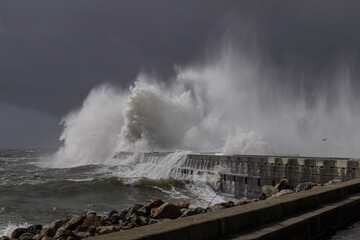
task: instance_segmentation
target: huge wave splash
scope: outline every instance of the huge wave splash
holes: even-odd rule
[[[129,89],[125,90],[107,84],[94,88],[85,99],[81,108],[65,116],[62,121],[64,128],[61,138],[63,145],[55,155],[54,164],[58,166],[68,166],[103,163],[107,159],[112,157],[118,152],[129,151],[133,152],[164,151],[220,152],[227,154],[294,154],[318,156],[355,156],[359,154],[360,134],[357,122],[360,116],[360,111],[351,90],[351,77],[346,70],[335,72],[331,82],[336,91],[336,96],[325,88],[313,89],[315,94],[310,103],[306,94],[289,84],[276,84],[275,78],[279,77],[273,69],[269,69],[254,58],[247,58],[229,47],[212,60],[186,67],[176,67],[177,74],[174,78],[163,82],[150,74],[141,73]],[[286,83],[299,80],[292,75]]]

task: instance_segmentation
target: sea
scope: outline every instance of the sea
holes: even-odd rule
[[[207,207],[211,201],[212,204],[228,200],[237,200],[226,196],[216,195],[216,187],[220,178],[219,174],[183,176],[173,171],[185,158],[186,152],[170,153],[161,158],[144,159],[142,154],[136,154],[128,158],[122,159],[112,158],[97,164],[87,164],[70,167],[54,165],[52,163],[55,151],[39,149],[19,149],[11,150],[0,150],[0,236],[10,236],[12,231],[18,227],[24,227],[34,224],[46,224],[58,219],[66,219],[67,214],[94,211],[101,215],[106,215],[112,210],[119,210],[127,208],[136,203],[146,204],[150,201],[159,198],[165,201],[190,201],[190,207]]]

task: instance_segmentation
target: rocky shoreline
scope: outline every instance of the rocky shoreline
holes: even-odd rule
[[[241,199],[236,204],[232,201],[224,202],[205,208],[198,207],[196,208],[189,208],[190,202],[164,202],[160,199],[156,199],[145,206],[137,203],[126,209],[118,211],[114,210],[110,211],[107,216],[100,216],[93,212],[85,212],[78,214],[69,214],[65,220],[57,220],[51,223],[44,225],[32,225],[26,228],[18,228],[13,231],[10,237],[6,236],[0,237],[0,240],[8,240],[12,239],[27,240],[78,240],[92,236],[97,236],[119,231],[124,231],[130,229],[153,224],[174,219],[210,212],[232,207],[239,206],[253,202],[281,196],[295,192],[304,191],[310,189],[340,182],[339,180],[332,180],[325,184],[313,183],[312,182],[299,184],[294,188],[293,184],[284,176],[276,186],[267,185],[262,187],[262,192],[257,199]]]

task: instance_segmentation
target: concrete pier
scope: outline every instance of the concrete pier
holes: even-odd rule
[[[302,192],[294,193],[276,198],[269,199],[248,204],[207,213],[155,224],[133,229],[101,236],[93,238],[99,240],[113,240],[117,239],[128,240],[184,240],[189,239],[193,240],[206,239],[313,239],[342,224],[360,216],[360,179],[358,179],[336,184],[317,188]]]

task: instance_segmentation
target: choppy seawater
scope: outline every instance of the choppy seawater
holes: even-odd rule
[[[190,201],[192,206],[206,206],[215,195],[215,191],[206,181],[190,179],[177,180],[172,178],[162,179],[160,174],[152,179],[143,172],[150,168],[150,165],[138,164],[142,168],[122,164],[116,165],[116,158],[109,164],[86,165],[68,168],[64,167],[60,168],[50,167],[52,153],[44,150],[0,150],[0,235],[10,235],[14,228],[31,224],[45,224],[57,219],[65,219],[68,213],[78,213],[84,211],[95,211],[99,214],[105,214],[113,209],[118,210],[126,208],[136,202],[145,204],[154,199],[160,198],[166,201]],[[218,196],[213,203],[223,201],[223,197]],[[162,168],[161,164],[155,168]],[[170,166],[162,166],[165,168]]]

